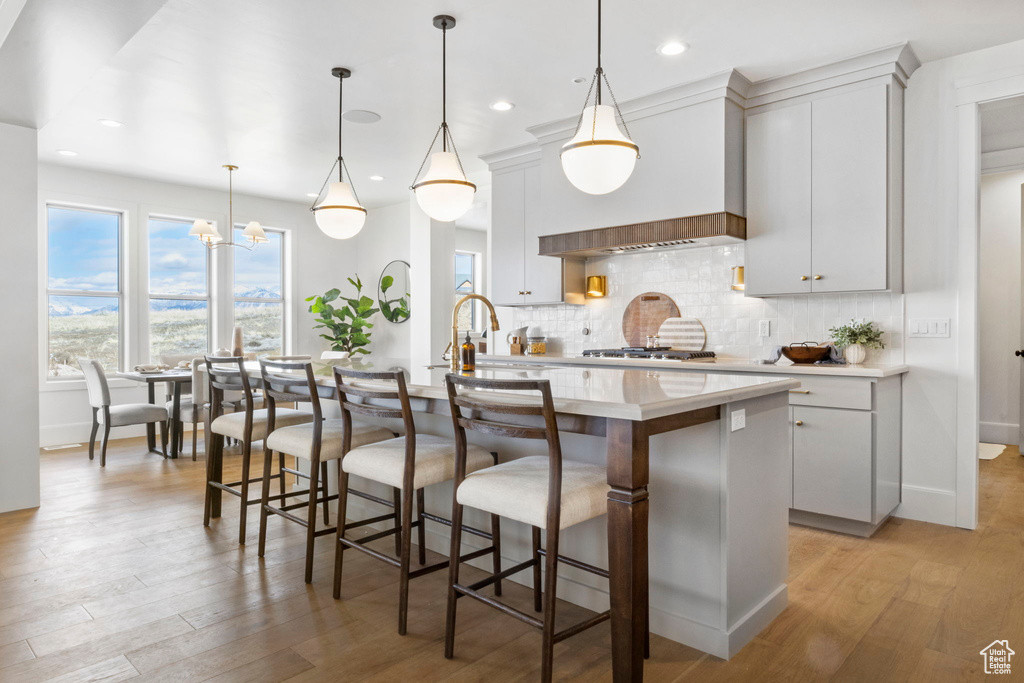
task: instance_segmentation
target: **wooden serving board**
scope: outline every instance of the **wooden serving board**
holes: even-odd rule
[[[646,336],[651,335],[656,335],[664,322],[670,318],[679,317],[680,313],[678,307],[672,299],[663,293],[653,292],[647,292],[636,296],[627,306],[622,317],[622,332],[627,346],[646,346]]]
[[[673,317],[665,320],[662,324],[658,333],[662,345],[670,346],[673,350],[692,351],[702,351],[706,343],[706,331],[699,319],[691,318]]]

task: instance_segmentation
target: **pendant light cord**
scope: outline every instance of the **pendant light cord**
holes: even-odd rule
[[[343,158],[342,151],[343,129],[343,91],[344,77],[339,78],[339,106],[338,129],[338,153],[339,181],[343,182]]]
[[[229,167],[229,226],[228,224],[229,237],[228,242],[233,243],[233,232],[234,228],[233,217],[233,169]]]
[[[601,61],[602,45],[602,4],[601,0],[597,0],[597,64],[596,75],[597,79],[596,100],[596,104],[601,104],[602,100],[602,91],[601,76],[603,72]]]
[[[442,122],[441,126],[445,133],[442,137],[442,151],[448,152],[448,141],[446,115],[446,44],[447,20],[443,20],[442,23]]]

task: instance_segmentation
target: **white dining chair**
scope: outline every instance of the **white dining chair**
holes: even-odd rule
[[[104,427],[101,445],[101,467],[105,466],[107,446],[111,427],[117,427],[144,424],[159,423],[160,427],[162,453],[166,456],[167,432],[167,411],[165,407],[148,403],[136,403],[117,405],[111,405],[110,391],[103,366],[98,360],[81,358],[78,362],[84,374],[90,404],[92,408],[93,421],[89,444],[89,459],[93,461],[96,435],[100,424]]]

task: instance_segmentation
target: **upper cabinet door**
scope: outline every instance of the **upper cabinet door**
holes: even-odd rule
[[[888,85],[880,84],[814,100],[812,104],[812,219],[811,261],[813,269],[812,291],[827,292],[882,290],[887,289],[888,118]]]
[[[812,185],[811,124],[811,102],[802,104],[766,111],[749,116],[746,120],[746,191],[747,231],[746,254],[746,296],[759,296],[811,292],[811,189]]]
[[[522,168],[494,174],[492,180],[492,196],[491,200],[492,222],[491,249],[491,282],[494,304],[499,305],[520,305],[524,303],[524,241],[526,218],[525,172]]]
[[[563,301],[563,262],[561,258],[539,255],[539,237],[543,232],[541,167],[538,165],[527,167],[524,171],[526,207],[525,218],[525,236],[524,281],[525,301],[532,304],[539,303],[554,303]]]

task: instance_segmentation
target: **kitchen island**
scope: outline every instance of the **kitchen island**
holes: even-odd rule
[[[558,596],[597,611],[610,608],[615,680],[643,680],[644,626],[648,616],[652,632],[723,658],[730,658],[779,614],[786,605],[788,477],[788,391],[800,385],[795,379],[728,374],[676,373],[616,368],[561,367],[557,368],[477,368],[477,377],[549,379],[565,457],[607,466],[609,489],[607,518],[591,520],[562,532],[562,553],[610,569],[610,582],[561,564]],[[451,437],[452,431],[444,382],[445,369],[412,368],[407,361],[372,358],[364,360],[315,362],[316,374],[323,385],[333,386],[331,362],[362,370],[405,370],[419,432]],[[503,526],[502,548],[506,563],[515,563],[530,557],[529,527],[510,522]],[[471,433],[470,440],[498,453],[502,461],[536,453],[536,444]],[[451,508],[451,487],[447,483],[427,490],[427,508],[446,517]],[[426,544],[433,550],[448,554],[447,535],[434,529]],[[467,508],[466,523],[477,527],[484,521]],[[374,492],[368,482],[353,485]]]

